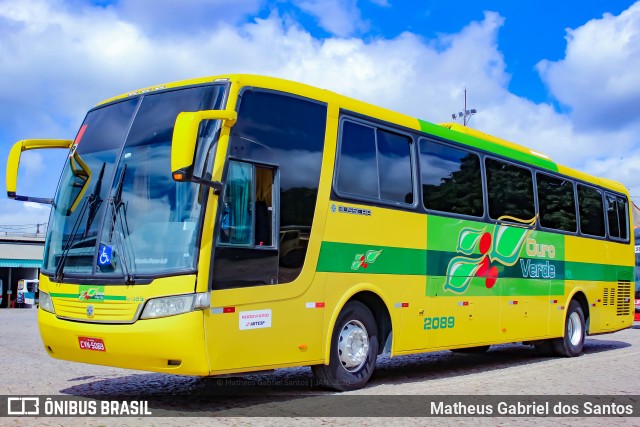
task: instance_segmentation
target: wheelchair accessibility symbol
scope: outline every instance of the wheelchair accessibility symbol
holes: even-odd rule
[[[110,266],[112,261],[112,247],[104,245],[100,245],[99,250],[99,254],[97,264],[101,267]]]

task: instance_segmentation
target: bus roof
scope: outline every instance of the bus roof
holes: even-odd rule
[[[294,93],[327,102],[335,102],[343,109],[369,115],[377,119],[458,142],[468,146],[483,150],[544,169],[562,174],[623,193],[628,194],[627,188],[619,182],[604,178],[600,178],[556,163],[547,155],[541,152],[456,123],[443,123],[438,125],[423,120],[357,100],[331,91],[292,81],[273,77],[249,74],[229,74],[191,79],[151,86],[122,94],[100,102],[98,106],[121,99],[161,90],[218,82],[228,82],[243,86],[265,87]]]

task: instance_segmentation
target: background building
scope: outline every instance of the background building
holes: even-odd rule
[[[0,308],[5,308],[9,306],[8,290],[12,290],[11,297],[11,301],[15,300],[17,292],[17,284],[20,279],[38,279],[39,271],[42,265],[44,241],[45,241],[45,233],[20,233],[4,232],[0,234],[0,279],[2,282],[2,290],[0,294],[1,303]]]

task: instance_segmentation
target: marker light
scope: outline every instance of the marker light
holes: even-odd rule
[[[82,125],[73,143],[75,146],[79,145],[83,137],[88,125],[87,124],[83,124],[85,125]]]

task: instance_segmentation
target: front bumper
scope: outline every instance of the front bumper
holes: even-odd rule
[[[138,370],[188,375],[209,375],[209,367],[205,341],[202,310],[174,316],[155,319],[139,320],[132,324],[98,324],[58,319],[54,314],[38,309],[38,319],[42,340],[45,348],[51,356],[58,359]],[[80,336],[104,341],[105,351],[81,349],[79,342]]]

